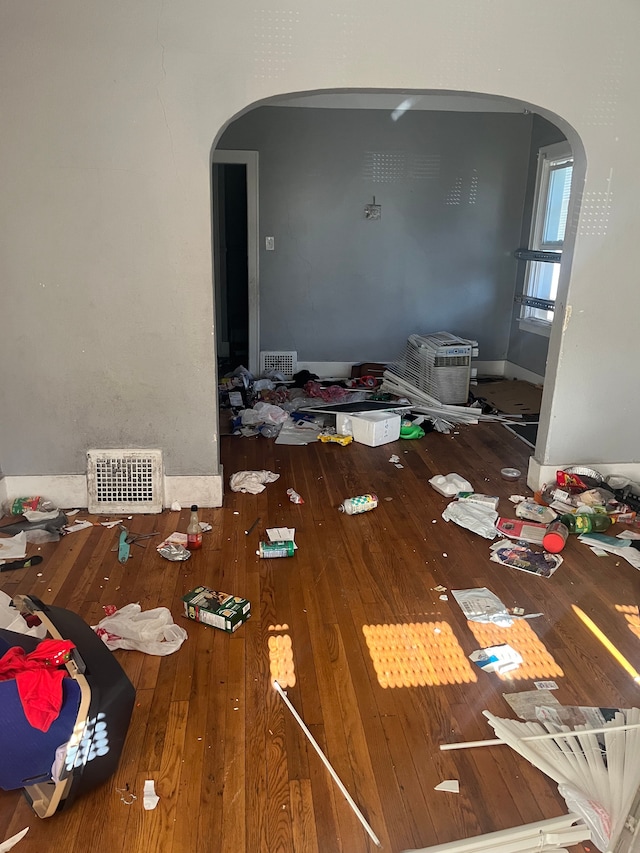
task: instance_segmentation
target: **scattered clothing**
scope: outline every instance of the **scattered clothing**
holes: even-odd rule
[[[241,471],[232,475],[230,479],[230,489],[233,491],[254,494],[258,494],[265,490],[265,484],[274,482],[278,479],[280,475],[269,471],[264,470],[262,471]]]
[[[30,654],[20,647],[11,647],[0,660],[0,681],[15,680],[21,703],[27,720],[33,727],[46,732],[59,715],[63,701],[62,682],[67,672],[61,668],[69,659],[71,650],[76,647],[71,641],[53,640],[43,640]]]

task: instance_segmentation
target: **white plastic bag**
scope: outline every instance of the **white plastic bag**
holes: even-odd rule
[[[138,650],[149,654],[165,656],[177,651],[188,636],[186,630],[173,623],[171,612],[166,607],[159,607],[143,612],[139,604],[128,604],[111,615],[104,618],[93,628],[110,650],[119,649]]]

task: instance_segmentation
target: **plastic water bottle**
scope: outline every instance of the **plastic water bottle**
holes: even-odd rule
[[[345,499],[339,507],[339,511],[343,512],[350,515],[362,513],[373,509],[378,506],[378,497],[373,494],[367,494],[351,498]]]

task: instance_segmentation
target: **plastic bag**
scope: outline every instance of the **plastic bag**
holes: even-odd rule
[[[43,639],[47,633],[45,626],[41,623],[30,627],[25,619],[20,612],[13,606],[11,597],[4,592],[0,591],[0,628],[38,638]]]
[[[178,650],[188,635],[184,629],[173,623],[171,612],[166,607],[159,607],[143,612],[139,604],[128,604],[111,615],[104,618],[93,628],[110,650],[119,649],[138,650],[149,654],[165,656]]]
[[[578,789],[568,784],[560,783],[557,790],[565,800],[569,810],[580,816],[585,822],[591,831],[591,840],[601,850],[608,850],[611,841],[612,823],[612,817],[595,799],[591,799]]]

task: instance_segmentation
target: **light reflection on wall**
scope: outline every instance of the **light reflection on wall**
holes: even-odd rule
[[[504,628],[496,625],[468,621],[468,626],[473,633],[478,643],[478,647],[482,648],[506,643],[518,652],[524,660],[518,668],[498,676],[504,680],[547,679],[564,675],[563,670],[559,667],[542,642],[526,620],[517,620],[509,627]]]
[[[619,612],[623,613],[630,629],[634,635],[640,638],[640,614],[638,606],[628,605],[615,605],[615,609]]]
[[[458,642],[449,624],[445,622],[417,623],[374,625],[363,625],[363,631],[378,681],[383,688],[429,686],[477,682],[477,675]]]

